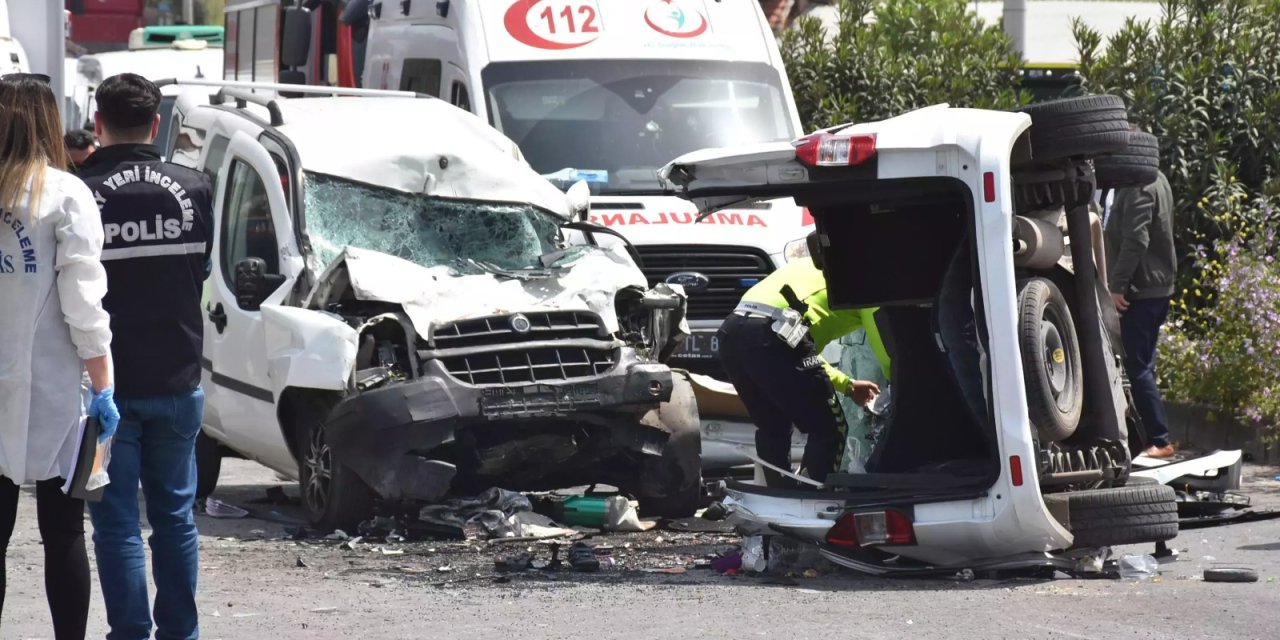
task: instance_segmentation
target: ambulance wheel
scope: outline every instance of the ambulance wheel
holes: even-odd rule
[[[1123,152],[1101,157],[1094,160],[1095,175],[1098,189],[1103,190],[1149,185],[1157,179],[1159,168],[1159,143],[1157,137],[1144,132],[1132,132],[1128,146]]]
[[[313,527],[323,532],[341,529],[350,532],[373,515],[374,503],[374,492],[351,470],[335,460],[325,435],[324,425],[334,405],[332,400],[312,397],[300,402],[295,417],[296,452],[298,457],[302,501]]]
[[[1173,488],[1165,485],[1142,484],[1135,486],[1073,492],[1065,494],[1069,512],[1069,527],[1074,537],[1073,548],[1091,548],[1167,541],[1177,537],[1179,520],[1176,493]]]
[[[661,404],[657,417],[671,433],[661,456],[645,466],[643,473],[655,475],[667,490],[660,495],[639,497],[639,509],[641,517],[680,518],[694,515],[701,505],[703,489],[701,463],[701,424],[692,384],[682,371],[672,371],[673,387],[671,401]]]
[[[1075,433],[1081,418],[1083,407],[1083,374],[1078,340],[1069,308],[1059,289],[1047,278],[1032,278],[1023,284],[1019,293],[1019,338],[1023,364],[1029,417],[1044,442],[1060,442]]]
[[[202,431],[197,435],[196,446],[196,463],[197,475],[196,500],[198,506],[203,504],[206,498],[210,496],[216,488],[220,474],[221,464],[223,456],[220,444]]]
[[[1125,104],[1121,98],[1111,95],[1093,95],[1040,102],[1024,106],[1017,110],[1031,116],[1032,122],[1029,134],[1033,160],[1038,162],[1077,158],[1088,158],[1124,151],[1129,144],[1130,130]]]

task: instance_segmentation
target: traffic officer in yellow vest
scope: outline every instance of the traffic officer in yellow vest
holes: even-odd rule
[[[849,395],[860,405],[867,406],[881,390],[874,382],[854,380],[829,364],[819,354],[826,345],[863,327],[888,378],[888,358],[872,320],[874,309],[830,310],[824,276],[810,258],[790,262],[751,288],[731,315],[723,322],[718,335],[721,361],[740,398],[757,427],[756,440],[757,455],[772,466],[790,469],[790,444],[793,425],[808,437],[802,464],[809,478],[822,482],[842,458],[848,425],[835,392]],[[786,485],[781,475],[766,468],[765,477],[771,486]]]

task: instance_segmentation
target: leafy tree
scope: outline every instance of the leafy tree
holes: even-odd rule
[[[819,21],[804,17],[781,38],[780,46],[805,129],[812,130],[841,123],[883,119],[917,108],[945,102],[958,106],[985,108],[1009,108],[1028,101],[1020,90],[1022,59],[999,25],[985,25],[964,2],[939,0],[905,0],[881,3],[874,0],[840,0],[839,34],[825,34]]]

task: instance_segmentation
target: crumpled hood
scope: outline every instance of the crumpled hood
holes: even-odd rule
[[[334,277],[344,265],[355,294],[361,300],[400,304],[420,336],[430,336],[432,328],[463,319],[544,310],[581,310],[598,313],[610,334],[616,332],[619,326],[614,303],[617,291],[634,286],[647,289],[647,282],[642,273],[628,257],[612,250],[589,247],[585,255],[552,277],[532,280],[521,280],[488,274],[457,276],[447,267],[425,267],[384,253],[348,247],[338,256],[319,278],[322,283]]]

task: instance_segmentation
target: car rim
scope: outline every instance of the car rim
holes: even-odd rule
[[[312,431],[305,461],[307,472],[307,479],[305,489],[305,494],[308,506],[314,513],[322,513],[327,506],[328,496],[332,476],[331,461],[331,452],[324,438],[323,429],[315,427]]]
[[[1059,410],[1065,412],[1069,411],[1074,401],[1070,357],[1061,333],[1058,328],[1056,314],[1048,311],[1042,321],[1041,340],[1044,357],[1046,376],[1051,394]]]

